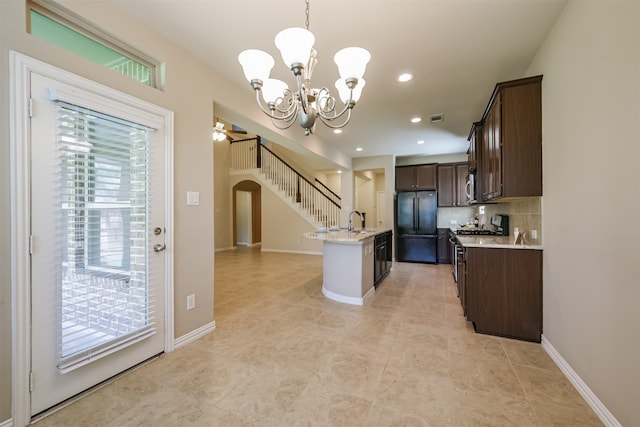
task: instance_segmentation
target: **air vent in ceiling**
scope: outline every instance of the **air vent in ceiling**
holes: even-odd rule
[[[431,123],[433,123],[442,122],[444,119],[444,114],[443,113],[439,114],[433,115],[429,117]]]

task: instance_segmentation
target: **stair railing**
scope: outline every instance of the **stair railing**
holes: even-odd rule
[[[231,141],[231,168],[236,171],[252,169],[257,169],[281,191],[282,191],[295,202],[299,203],[300,207],[317,222],[325,227],[338,226],[340,219],[340,204],[328,196],[323,191],[308,180],[275,153],[261,143],[261,137]]]
[[[337,194],[334,192],[321,181],[317,178],[315,178],[315,184],[317,188],[321,191],[329,198],[339,205],[341,205],[341,197]]]

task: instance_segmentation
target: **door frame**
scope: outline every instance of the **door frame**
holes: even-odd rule
[[[386,191],[377,190],[376,193],[376,220],[377,224],[375,224],[376,228],[384,227],[387,222],[386,220],[387,216],[386,206],[385,201],[386,203]],[[380,221],[381,216],[384,216],[384,222]],[[380,215],[383,211],[384,215]]]
[[[13,425],[20,426],[29,424],[31,419],[30,377],[31,363],[31,321],[30,224],[31,220],[30,183],[31,170],[30,165],[31,143],[29,109],[30,73],[35,73],[70,84],[81,89],[127,103],[164,118],[165,140],[165,190],[166,252],[164,294],[165,300],[165,323],[164,352],[171,352],[174,348],[174,296],[173,289],[174,249],[173,180],[174,169],[173,158],[173,112],[35,59],[10,50],[10,160],[11,262],[12,344],[12,391]]]
[[[249,245],[250,246],[261,244],[262,240],[262,186],[256,182],[250,179],[248,180],[243,180],[235,184],[232,188],[232,243],[234,248],[237,248],[237,191],[243,191],[251,193],[252,240]]]

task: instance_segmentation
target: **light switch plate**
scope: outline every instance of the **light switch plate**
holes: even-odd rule
[[[187,205],[190,206],[195,206],[199,205],[199,192],[194,192],[188,191],[187,194]]]

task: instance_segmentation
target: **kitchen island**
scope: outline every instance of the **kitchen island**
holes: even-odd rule
[[[326,298],[347,304],[362,305],[375,294],[375,286],[386,274],[390,268],[391,262],[388,256],[391,252],[390,229],[372,229],[360,231],[334,230],[310,232],[303,234],[308,239],[323,240],[323,284],[322,291]]]

